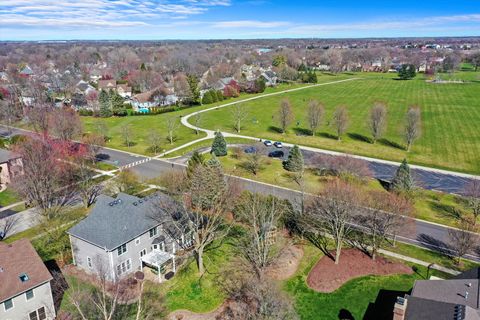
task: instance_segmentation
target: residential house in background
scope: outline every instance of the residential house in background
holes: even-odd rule
[[[128,98],[131,97],[132,93],[132,88],[130,87],[126,84],[118,84],[116,80],[99,80],[98,83],[98,90],[103,90],[107,91],[111,90],[115,91],[121,96],[124,98]]]
[[[26,77],[33,76],[34,74],[33,70],[29,67],[31,66],[26,65],[24,68],[19,71],[19,74],[22,76]]]
[[[6,185],[10,183],[14,178],[23,174],[23,163],[21,157],[17,156],[8,150],[0,148],[0,185]]]
[[[10,244],[0,242],[0,319],[5,320],[46,320],[55,319],[56,314],[51,287],[52,276],[31,244],[27,239],[22,239]]]
[[[480,299],[479,292],[480,268],[474,268],[447,280],[416,280],[410,294],[402,297],[398,297],[394,307],[393,320],[480,320]]]
[[[178,97],[168,88],[155,88],[155,89],[135,95],[131,98],[130,102],[134,111],[146,111],[149,109],[157,107],[163,107],[176,104],[178,101]]]
[[[177,252],[191,245],[191,237],[184,234],[172,220],[173,216],[179,218],[183,216],[180,212],[167,212],[159,207],[160,203],[167,204],[171,208],[176,208],[174,200],[164,194],[160,193],[141,198],[121,193],[115,198],[104,195],[100,196],[90,214],[84,219],[68,231],[70,238],[74,263],[79,268],[88,273],[106,277],[108,279],[113,280],[124,277],[136,271],[155,273],[159,281],[170,278],[176,272],[175,257]]]
[[[263,71],[261,75],[265,81],[266,86],[272,87],[277,85],[278,78],[275,72],[270,70]]]

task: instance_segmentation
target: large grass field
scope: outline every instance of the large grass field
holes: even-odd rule
[[[480,82],[475,82],[460,84],[444,84],[427,83],[421,75],[414,80],[404,81],[394,80],[391,74],[372,76],[359,75],[363,79],[312,88],[248,102],[243,104],[249,115],[240,134],[271,139],[385,159],[400,161],[405,157],[412,163],[464,172],[480,173]],[[369,143],[370,136],[367,121],[370,109],[376,101],[384,101],[388,106],[388,125],[384,138],[376,144]],[[420,106],[422,114],[422,135],[414,144],[411,152],[407,153],[404,149],[403,131],[405,115],[408,107],[414,105]],[[204,113],[203,127],[230,132],[234,132],[231,110],[228,107]],[[324,103],[326,110],[325,119],[321,127],[314,137],[308,135],[306,116],[308,103],[312,98]],[[333,127],[327,124],[331,121],[335,106],[344,105],[348,108],[350,120],[349,128],[341,141],[337,141]],[[290,100],[294,114],[294,120],[285,135],[278,132],[278,124],[274,118],[283,97]]]

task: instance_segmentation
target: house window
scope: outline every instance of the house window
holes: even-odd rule
[[[45,308],[43,307],[40,308],[30,313],[29,314],[29,319],[32,320],[44,320],[46,319],[46,315]]]
[[[157,235],[157,228],[155,228],[157,227],[153,228],[149,230],[150,238],[151,238]]]
[[[87,257],[87,264],[90,269],[92,268],[92,259],[89,257]]]
[[[13,300],[11,299],[7,300],[4,303],[4,310],[6,311],[13,308],[14,304],[13,306]]]
[[[135,245],[139,245],[140,243],[140,238],[137,238],[135,241]]]
[[[32,311],[34,312],[29,313],[29,319],[32,320],[38,320],[38,318],[37,311]]]
[[[118,265],[117,266],[117,274],[120,275],[124,274],[125,273],[131,269],[131,260],[129,259],[125,261]]]
[[[140,257],[143,257],[147,252],[146,248],[141,251],[140,252]]]
[[[26,291],[26,300],[32,300],[30,299],[34,298],[34,294],[33,289],[29,289],[31,290]]]
[[[117,248],[117,252],[118,256],[119,256],[125,253],[127,250],[126,244],[125,244],[121,245],[121,246]]]

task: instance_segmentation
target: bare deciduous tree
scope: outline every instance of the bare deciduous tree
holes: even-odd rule
[[[162,137],[158,131],[154,129],[150,131],[148,135],[148,142],[150,150],[153,154],[157,154],[160,150],[161,147]]]
[[[235,104],[235,105],[231,107],[230,111],[234,122],[234,129],[239,133],[241,132],[242,124],[244,120],[248,117],[248,113],[245,107],[241,104]]]
[[[473,217],[473,223],[476,224],[478,216],[480,216],[480,181],[479,179],[475,179],[471,181],[465,186],[463,193],[467,199],[468,203],[468,207],[471,209]]]
[[[362,210],[362,214],[357,217],[361,227],[361,231],[365,233],[368,240],[368,244],[371,248],[371,256],[374,261],[378,251],[388,239],[390,236],[394,236],[405,223],[405,217],[409,215],[412,209],[411,205],[407,199],[392,193],[388,193],[378,191],[369,193],[365,204],[366,208]]]
[[[456,258],[456,263],[459,264],[461,263],[461,258],[474,248],[475,248],[478,237],[475,233],[476,233],[477,229],[475,225],[471,219],[461,219],[456,229],[450,229],[448,233],[448,239],[449,237],[451,247]]]
[[[352,223],[357,213],[360,201],[358,189],[351,185],[337,179],[328,183],[323,191],[317,196],[312,199],[307,207],[302,220],[302,227],[304,231],[316,234],[326,232],[333,237],[335,244],[335,264],[339,264],[342,246],[346,238],[352,229]]]
[[[80,137],[83,131],[83,126],[80,117],[76,111],[70,108],[62,108],[49,114],[49,125],[52,135],[64,141],[73,140],[76,138]]]
[[[312,136],[315,136],[315,134],[322,122],[324,114],[324,105],[315,100],[311,100],[308,105],[307,120]]]
[[[250,172],[254,175],[258,175],[256,174],[261,170],[262,166],[262,155],[257,152],[252,152],[254,153],[250,153],[246,154],[245,159],[241,165],[242,167]]]
[[[412,145],[415,140],[420,136],[421,132],[421,113],[420,108],[411,106],[407,111],[405,129],[404,136],[407,146],[407,152],[410,151]]]
[[[131,128],[132,127],[128,124],[124,124],[126,125],[122,125],[121,130],[121,135],[124,141],[124,145],[128,147],[130,147],[132,143],[133,135]]]
[[[370,112],[369,127],[371,131],[373,144],[375,144],[377,140],[381,138],[385,130],[386,126],[387,109],[384,103],[377,102],[372,108]]]
[[[293,116],[294,117],[290,101],[286,98],[281,101],[280,106],[278,110],[277,116],[280,127],[282,134],[285,134],[288,126],[290,125],[293,120]]]
[[[349,123],[349,119],[347,110],[345,106],[340,106],[336,108],[336,109],[333,116],[333,125],[336,131],[338,140],[341,140],[342,135],[346,132]]]
[[[177,119],[173,117],[169,117],[166,121],[167,131],[167,139],[171,145],[172,144],[173,144],[176,138],[176,131],[178,128],[178,123]]]
[[[256,194],[249,194],[245,195],[236,208],[235,214],[239,221],[246,225],[246,234],[238,241],[238,248],[240,254],[254,271],[258,278],[262,278],[265,268],[269,266],[278,253],[274,249],[275,235],[279,221],[286,211],[286,207],[284,203],[272,197],[268,198],[255,193]]]
[[[192,118],[193,118],[193,124],[195,127],[195,134],[197,135],[199,134],[199,130],[198,129],[202,121],[202,113],[195,113]]]

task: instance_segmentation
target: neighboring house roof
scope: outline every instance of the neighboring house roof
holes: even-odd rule
[[[26,66],[18,73],[25,75],[31,75],[33,74],[33,70],[28,66]]]
[[[11,152],[9,150],[3,149],[0,148],[0,163],[4,163],[14,159],[16,159],[19,157],[17,156],[16,156]]]
[[[0,302],[4,301],[33,288],[52,280],[52,276],[31,244],[28,239],[22,239],[9,244],[0,242]],[[28,280],[23,281],[19,278],[25,274]]]
[[[98,83],[98,88],[99,90],[104,89],[113,89],[117,87],[116,80],[99,80]]]
[[[122,92],[131,92],[131,87],[130,87],[126,84],[118,84],[117,86],[117,90],[121,90],[120,89],[124,91]]]
[[[474,268],[458,275],[451,279],[445,280],[416,280],[410,296],[406,296],[407,304],[405,315],[405,320],[445,320],[449,319],[472,320],[480,320],[480,301],[479,288],[480,268]],[[462,316],[457,319],[456,316]]]
[[[91,243],[108,251],[112,251],[121,245],[130,241],[143,234],[152,228],[162,224],[157,218],[165,216],[165,224],[170,220],[167,212],[160,208],[159,203],[174,203],[174,200],[162,193],[158,193],[144,198],[140,198],[122,193],[119,193],[116,199],[102,194],[98,199],[94,207],[88,216],[68,231],[70,235]],[[156,219],[151,218],[155,215]]]

